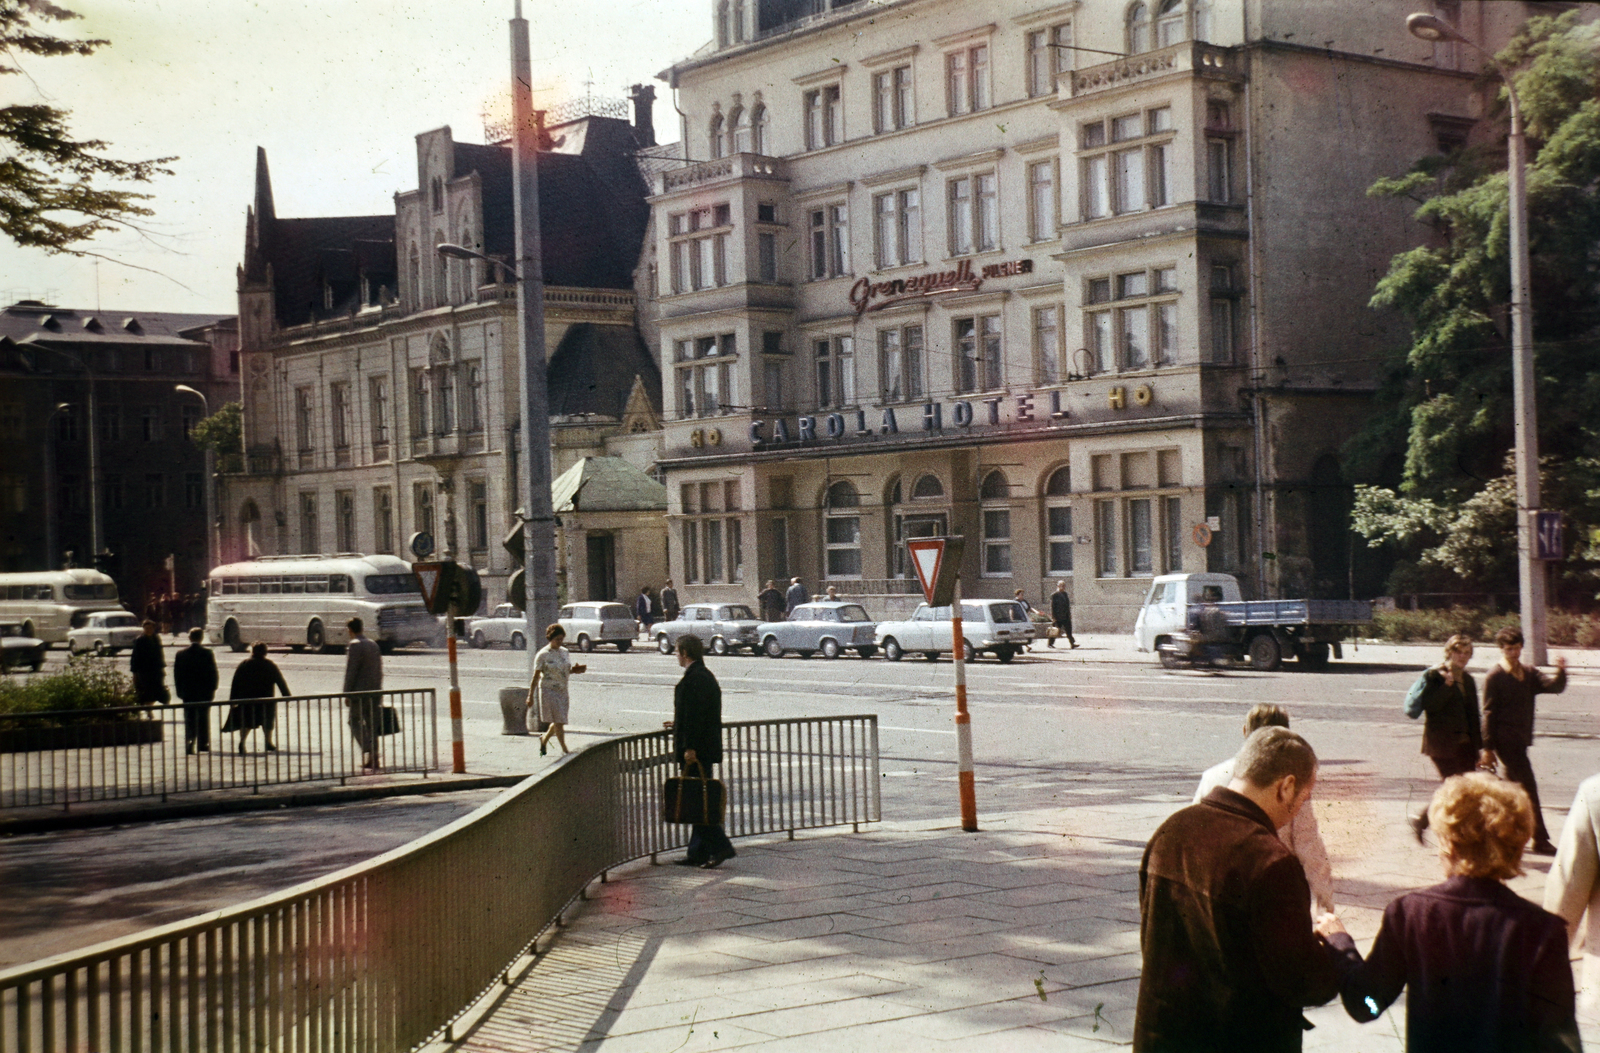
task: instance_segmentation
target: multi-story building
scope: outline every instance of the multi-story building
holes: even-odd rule
[[[207,571],[205,452],[191,441],[191,431],[206,413],[237,397],[239,369],[236,320],[231,316],[118,310],[70,309],[25,299],[0,311],[0,502],[0,569],[11,571],[102,565],[116,578],[124,600],[135,609],[175,587],[182,594],[198,593]],[[100,560],[92,545],[92,522],[97,514],[101,527]],[[177,390],[181,384],[205,396]]]
[[[520,352],[515,282],[501,266],[442,257],[435,246],[452,242],[509,265],[514,255],[512,160],[509,145],[463,143],[444,127],[416,137],[417,189],[396,194],[394,215],[289,219],[277,217],[264,155],[258,157],[257,184],[239,276],[246,465],[230,479],[224,511],[229,558],[280,552],[358,551],[409,555],[408,537],[424,531],[447,553],[481,571],[488,605],[503,601],[510,560],[500,543],[520,505]],[[634,277],[648,215],[647,188],[636,153],[654,143],[645,97],[638,99],[639,123],[589,112],[549,128],[538,156],[553,470],[556,475],[586,457],[619,457],[635,476],[653,471],[659,452],[660,373],[636,328]],[[645,544],[637,532],[608,523],[597,532],[616,531],[616,545],[591,544],[586,532],[563,539],[580,574],[567,582],[571,599],[625,597],[665,575],[663,543]],[[588,553],[600,549],[611,562],[590,575]],[[659,524],[661,508],[632,515]]]
[[[965,593],[1035,598],[1067,580],[1084,625],[1124,630],[1154,575],[1179,570],[1236,571],[1249,593],[1344,595],[1349,586],[1348,488],[1339,453],[1367,410],[1382,353],[1406,339],[1401,317],[1366,306],[1391,257],[1423,237],[1406,203],[1366,196],[1373,180],[1462,145],[1486,104],[1466,54],[1407,35],[1411,0],[1350,5],[1258,0],[1025,2],[757,0],[716,4],[714,43],[661,75],[678,91],[688,163],[659,177],[651,200],[660,356],[667,401],[664,471],[670,498],[671,566],[687,597],[750,597],[765,579],[797,576],[899,605],[914,590],[903,542],[918,535],[963,534]],[[1435,11],[1491,50],[1540,4],[1435,3]]]

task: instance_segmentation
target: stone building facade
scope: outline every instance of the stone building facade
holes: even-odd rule
[[[438,550],[480,570],[487,606],[503,601],[511,564],[501,544],[520,505],[520,347],[515,284],[497,265],[441,257],[434,246],[449,241],[509,263],[514,255],[512,161],[509,146],[462,143],[445,127],[416,137],[417,189],[397,194],[393,216],[278,219],[263,154],[239,273],[246,470],[229,478],[226,533],[229,558],[284,552],[392,552],[409,559],[408,539],[419,530],[435,537]],[[638,332],[633,280],[648,214],[646,184],[635,156],[647,134],[616,117],[589,115],[549,128],[538,156],[554,474],[587,456],[622,456],[642,472],[654,471],[659,454],[660,373]],[[619,534],[610,581],[625,596],[653,578],[636,578],[628,534]],[[638,562],[656,572],[659,555]],[[567,599],[616,599],[572,593]],[[635,517],[659,521],[660,509]]]
[[[1366,305],[1391,256],[1423,238],[1407,203],[1366,197],[1372,181],[1465,141],[1486,105],[1466,55],[1407,35],[1410,0],[1348,5],[1262,0],[1083,0],[1063,4],[756,0],[714,7],[715,43],[662,74],[678,92],[687,162],[654,183],[651,242],[663,387],[672,569],[685,599],[750,599],[765,580],[793,576],[871,598],[876,614],[905,608],[917,592],[904,552],[907,537],[963,534],[965,594],[1008,597],[1019,587],[1036,603],[1065,578],[1084,627],[1124,631],[1154,575],[1178,570],[1236,572],[1249,595],[1345,595],[1349,588],[1348,488],[1339,454],[1369,405],[1382,352],[1406,339],[1401,318]],[[1438,12],[1492,50],[1539,4],[1437,3]]]

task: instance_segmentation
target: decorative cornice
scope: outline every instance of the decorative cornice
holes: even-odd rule
[[[942,171],[947,171],[971,167],[994,162],[1000,158],[1005,152],[1004,148],[993,149],[941,160],[933,162],[933,167]]]
[[[849,64],[840,62],[821,70],[795,77],[791,82],[800,87],[811,87],[831,83],[842,79]]]
[[[989,23],[984,25],[972,27],[966,30],[931,40],[933,46],[941,49],[981,37],[987,37],[992,35],[997,27],[995,23]]]
[[[920,49],[920,44],[913,43],[909,46],[881,53],[859,60],[862,67],[873,68],[892,64],[912,58]]]
[[[918,180],[927,171],[927,165],[918,164],[860,177],[857,181],[863,186],[869,188],[875,188],[893,183]]]

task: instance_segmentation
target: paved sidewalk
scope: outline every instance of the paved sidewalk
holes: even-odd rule
[[[561,1050],[656,1053],[747,1048],[833,1053],[919,1051],[1104,1050],[1129,1043],[1139,976],[1137,870],[1145,840],[1161,820],[1188,800],[1160,793],[1110,804],[1118,790],[1079,786],[1080,806],[986,816],[980,833],[967,835],[950,823],[885,823],[863,830],[741,841],[738,857],[716,871],[632,863],[591,888],[535,962],[520,962],[510,985],[457,1028],[458,1043],[437,1047],[479,1053]],[[1377,930],[1383,907],[1397,894],[1441,880],[1436,855],[1414,843],[1402,822],[1405,802],[1362,799],[1359,784],[1331,773],[1318,790],[1318,815],[1334,861],[1339,911],[1365,952]],[[1337,1003],[1309,1011],[1306,1051],[1401,1053],[1404,998],[1382,1018],[1365,1026],[1351,1021]],[[1515,890],[1539,902],[1549,860],[1531,859]],[[1600,1042],[1600,1022],[1588,1020],[1584,1038]]]

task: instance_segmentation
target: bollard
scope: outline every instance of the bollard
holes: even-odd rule
[[[527,699],[528,693],[526,687],[502,687],[499,692],[499,702],[502,713],[504,726],[500,734],[505,735],[525,736],[529,734],[526,721]]]

